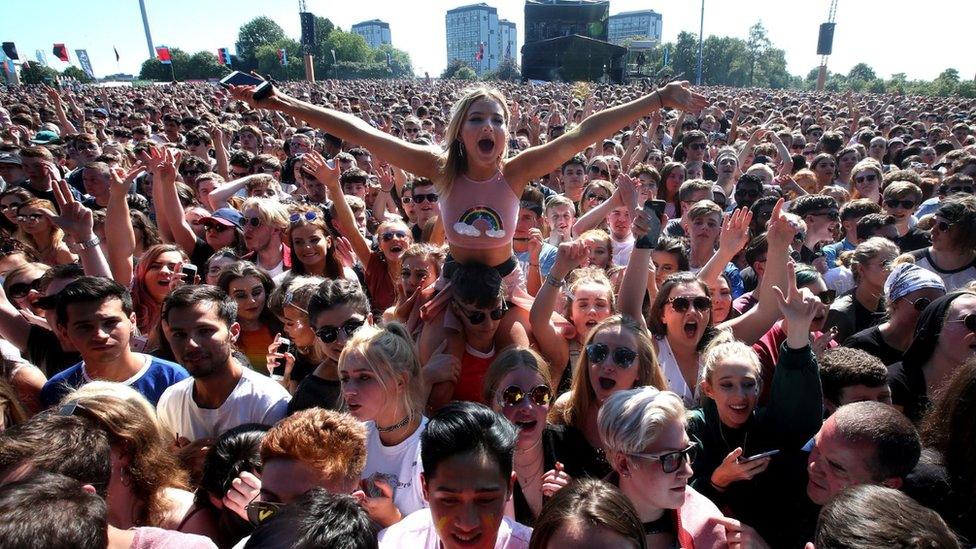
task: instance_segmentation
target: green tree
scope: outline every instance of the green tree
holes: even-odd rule
[[[319,75],[323,78],[331,74],[331,68],[333,64],[328,38],[331,33],[336,27],[328,18],[317,16],[314,18],[315,24],[315,44],[312,51],[314,68],[318,79]]]
[[[750,56],[751,63],[749,77],[749,86],[754,85],[756,68],[760,61],[765,55],[771,44],[766,30],[761,21],[759,21],[750,28],[746,46]]]
[[[674,74],[684,74],[684,79],[692,78],[696,71],[697,65],[697,45],[698,41],[697,34],[693,34],[685,31],[679,33],[676,41],[670,49],[670,61]]]
[[[237,69],[245,72],[257,68],[257,50],[260,46],[277,43],[285,38],[285,34],[282,28],[270,18],[265,16],[259,16],[240,27],[236,47],[237,54],[240,59]]]
[[[270,75],[277,80],[296,80],[303,79],[305,74],[301,46],[298,41],[288,38],[284,38],[274,43],[262,45],[257,48],[256,52],[257,72],[263,75]],[[278,54],[281,49],[285,49],[288,66],[282,66]]]
[[[199,51],[189,57],[187,69],[187,79],[203,79],[220,78],[229,72],[228,68],[219,64],[218,60],[215,54],[208,51]]]
[[[371,51],[371,62],[386,65],[388,64],[390,69],[390,75],[395,78],[408,78],[413,77],[413,70],[411,60],[407,52],[397,49],[388,44],[383,44]]]
[[[364,38],[360,35],[335,29],[328,36],[327,43],[330,50],[335,49],[337,61],[356,62],[365,62],[369,59],[370,53],[370,49]],[[331,61],[331,51],[329,57]]]
[[[516,82],[521,80],[521,72],[515,60],[511,58],[503,58],[499,64],[498,68],[483,75],[483,79],[488,80],[516,81]]]
[[[20,71],[20,79],[23,85],[33,85],[45,83],[54,85],[55,79],[58,75],[57,71],[49,67],[37,63],[31,62],[26,67],[22,67]]]
[[[859,80],[869,82],[877,78],[875,71],[870,66],[865,63],[859,63],[852,67],[847,76],[849,80]]]
[[[477,79],[477,75],[473,68],[467,66],[463,66],[457,70],[454,74],[452,78],[463,80],[473,80]]]
[[[94,81],[94,79],[90,77],[81,69],[77,67],[73,66],[68,66],[61,74],[62,76],[74,78],[76,80],[83,83],[89,83]]]
[[[144,80],[165,81],[172,81],[175,74],[175,80],[180,81],[191,78],[189,71],[190,65],[190,56],[185,52],[178,48],[170,48],[170,53],[172,65],[162,63],[156,58],[146,60],[143,64],[140,73],[139,78]]]
[[[445,79],[454,78],[456,73],[462,68],[466,67],[470,68],[470,65],[464,61],[460,59],[454,59],[449,62],[447,66],[440,76],[441,79]]]

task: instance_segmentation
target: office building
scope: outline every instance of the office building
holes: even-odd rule
[[[446,12],[446,39],[448,64],[457,59],[462,60],[473,68],[478,75],[496,69],[502,57],[499,21],[496,8],[483,3],[458,7]]]
[[[639,10],[620,13],[609,17],[608,28],[608,41],[614,44],[622,45],[628,40],[636,39],[654,41],[660,44],[662,32],[662,15],[652,10]]]
[[[372,48],[376,48],[384,44],[392,44],[389,24],[383,21],[376,19],[353,24],[350,30],[354,33],[363,36],[367,43]]]
[[[511,58],[517,60],[518,56],[517,42],[516,23],[503,19],[499,21],[499,29],[500,45],[499,50],[501,59]]]

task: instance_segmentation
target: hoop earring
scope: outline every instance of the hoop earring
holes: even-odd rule
[[[465,155],[465,149],[463,143],[459,141],[458,150],[459,148],[459,154],[462,159]]]

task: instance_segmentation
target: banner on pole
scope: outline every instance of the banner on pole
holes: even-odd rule
[[[83,71],[91,78],[95,78],[88,54],[86,49],[76,49],[76,56]]]
[[[157,59],[163,64],[171,64],[172,62],[169,48],[164,46],[156,47],[156,51]]]
[[[231,65],[231,56],[229,52],[228,48],[218,48],[218,54],[217,52],[218,62],[220,65],[229,66]]]
[[[64,43],[55,43],[52,50],[54,55],[59,59],[64,62],[69,62],[69,56],[68,51]]]

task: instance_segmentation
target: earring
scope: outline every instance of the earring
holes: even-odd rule
[[[459,153],[462,158],[463,158],[465,154],[465,150],[464,146],[462,142],[459,142]]]

